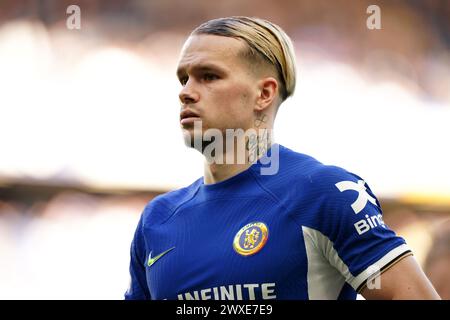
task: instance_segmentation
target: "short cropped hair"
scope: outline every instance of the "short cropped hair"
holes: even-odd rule
[[[202,24],[193,31],[190,35],[197,35],[206,34],[237,38],[244,40],[248,46],[248,50],[243,55],[252,61],[263,61],[274,67],[277,73],[280,82],[279,93],[283,101],[294,93],[296,81],[296,70],[295,55],[292,43],[289,37],[280,27],[275,24],[263,19],[243,16],[233,16],[231,17],[221,18],[208,21]]]

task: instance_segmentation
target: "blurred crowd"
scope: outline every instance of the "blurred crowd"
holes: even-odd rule
[[[20,200],[24,190],[16,187],[14,194],[9,200],[0,198],[0,299],[122,299],[129,280],[128,269],[130,244],[140,215],[145,205],[152,197],[151,193],[130,195],[98,194],[62,189],[46,194],[35,192],[33,199],[24,197]],[[0,192],[10,193],[10,189],[0,188]]]
[[[450,208],[450,204],[445,204],[437,205],[431,201],[412,204],[405,201],[389,199],[381,200],[381,204],[384,212],[383,218],[387,225],[406,240],[413,252],[415,257],[434,286],[442,299],[450,299]]]
[[[83,25],[76,37],[80,37],[94,45],[109,42],[140,49],[142,53],[151,55],[153,59],[166,61],[177,56],[180,41],[198,24],[212,18],[231,15],[244,15],[264,17],[282,26],[296,43],[300,58],[304,49],[313,49],[317,59],[330,58],[355,65],[371,79],[375,81],[392,77],[425,98],[450,103],[450,53],[450,2],[446,0],[401,0],[397,1],[381,0],[337,1],[319,0],[252,0],[242,1],[232,0],[217,2],[202,0],[185,1],[177,0],[123,1],[81,0],[76,3],[81,9]],[[67,16],[66,9],[74,1],[38,0],[7,0],[0,3],[0,25],[16,20],[25,19],[42,23],[52,34],[61,32],[65,25]],[[380,6],[382,30],[368,30],[366,25],[368,5]]]

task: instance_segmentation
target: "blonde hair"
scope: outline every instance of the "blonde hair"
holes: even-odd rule
[[[274,67],[281,83],[279,90],[280,95],[283,101],[294,93],[296,81],[296,75],[295,56],[293,46],[289,37],[280,27],[275,24],[263,19],[243,16],[233,16],[211,20],[202,24],[193,31],[191,35],[207,34],[238,38],[244,40],[248,45],[248,49],[243,55],[254,62],[260,61],[264,61]]]

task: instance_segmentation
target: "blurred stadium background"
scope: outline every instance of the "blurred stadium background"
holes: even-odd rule
[[[277,142],[301,152],[310,154],[325,163],[339,165],[362,176],[379,197],[387,223],[408,241],[443,298],[450,298],[450,47],[450,0],[373,1],[359,0],[212,1],[150,0],[108,1],[0,0],[0,299],[121,299],[128,285],[129,246],[140,214],[146,203],[157,194],[186,185],[202,175],[202,160],[199,154],[184,147],[178,125],[179,105],[177,95],[180,88],[175,73],[177,58],[185,38],[194,27],[208,19],[232,15],[260,16],[281,25],[293,39],[297,52],[299,81],[295,96],[282,106],[275,127]],[[381,31],[366,28],[367,6],[377,4],[381,10]],[[74,3],[81,8],[81,30],[68,30],[66,8]]]

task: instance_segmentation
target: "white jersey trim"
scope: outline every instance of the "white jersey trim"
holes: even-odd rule
[[[308,227],[302,226],[304,240],[308,264],[307,278],[308,292],[308,296],[310,300],[337,300],[346,280],[344,277],[352,277],[347,265],[342,261],[329,238],[324,235],[319,231]]]
[[[350,281],[348,282],[358,293],[362,288],[373,275],[374,277],[377,273],[380,274],[389,266],[395,263],[412,252],[406,244],[403,244],[396,247],[383,256],[383,257],[371,265]]]

